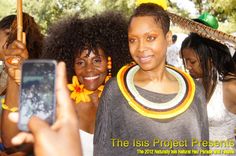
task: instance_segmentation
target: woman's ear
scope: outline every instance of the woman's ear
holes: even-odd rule
[[[168,44],[168,47],[172,45],[172,32],[170,31],[168,31],[166,35],[166,39]]]

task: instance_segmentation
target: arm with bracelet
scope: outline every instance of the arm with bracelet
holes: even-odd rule
[[[19,99],[19,88],[21,72],[21,63],[26,59],[37,59],[41,55],[42,49],[43,36],[40,31],[40,28],[34,20],[34,18],[26,13],[23,13],[23,30],[26,34],[22,36],[20,42],[17,36],[17,31],[16,21],[16,17],[12,24],[6,45],[7,45],[4,50],[5,64],[7,69],[8,77],[7,90],[5,98],[5,104],[3,105],[2,120],[2,125],[1,129],[2,133],[2,139],[5,147],[8,148],[15,147],[11,143],[12,137],[16,135],[19,131],[16,124],[11,122],[8,118],[8,114],[12,111],[18,109]],[[15,58],[20,58],[17,62]],[[16,151],[20,149],[17,148]]]
[[[6,95],[5,99],[2,104],[3,111],[2,114],[2,136],[3,142],[6,148],[11,147],[11,145],[10,141],[13,136],[19,132],[15,123],[13,123],[8,120],[8,116],[9,112],[13,112],[18,110],[18,104],[19,100],[18,99],[19,94],[20,72],[20,58],[21,53],[25,52],[28,57],[28,52],[25,46],[21,43],[19,42],[22,42],[23,20],[22,7],[22,0],[17,0],[17,15],[12,23],[10,28],[10,32],[6,43],[8,48],[4,50],[5,61],[6,69],[7,67],[8,79],[7,84]],[[15,40],[16,36],[19,43],[15,42],[11,42]]]

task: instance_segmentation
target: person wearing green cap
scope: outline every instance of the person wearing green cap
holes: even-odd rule
[[[202,13],[197,19],[194,19],[194,21],[201,23],[214,29],[218,29],[219,26],[218,21],[219,20],[215,19],[217,18],[207,12]]]

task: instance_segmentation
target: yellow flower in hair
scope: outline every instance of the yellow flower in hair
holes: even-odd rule
[[[80,84],[82,85],[79,84],[77,76],[73,76],[72,80],[72,84],[69,84],[67,85],[69,89],[71,92],[70,98],[71,97],[74,101],[75,99],[75,103],[78,104],[80,102],[89,102],[91,101],[89,95],[93,93],[93,91],[90,91],[84,88],[84,85]]]
[[[147,3],[153,3],[161,6],[161,8],[162,6],[165,11],[167,8],[167,0],[136,0],[136,6],[139,6],[140,4]]]

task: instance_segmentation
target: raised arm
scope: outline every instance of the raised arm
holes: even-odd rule
[[[12,147],[11,141],[12,137],[16,135],[19,131],[16,124],[11,122],[8,118],[8,114],[16,108],[18,109],[19,101],[19,91],[20,75],[21,71],[20,68],[20,64],[12,65],[7,61],[5,61],[6,66],[8,74],[7,90],[5,98],[5,105],[8,109],[3,109],[2,114],[2,125],[1,129],[2,133],[2,140],[6,148]],[[20,57],[22,61],[28,58],[28,52],[24,44],[18,41],[14,41],[9,47],[9,48],[4,51],[5,56],[5,60],[10,57]]]

